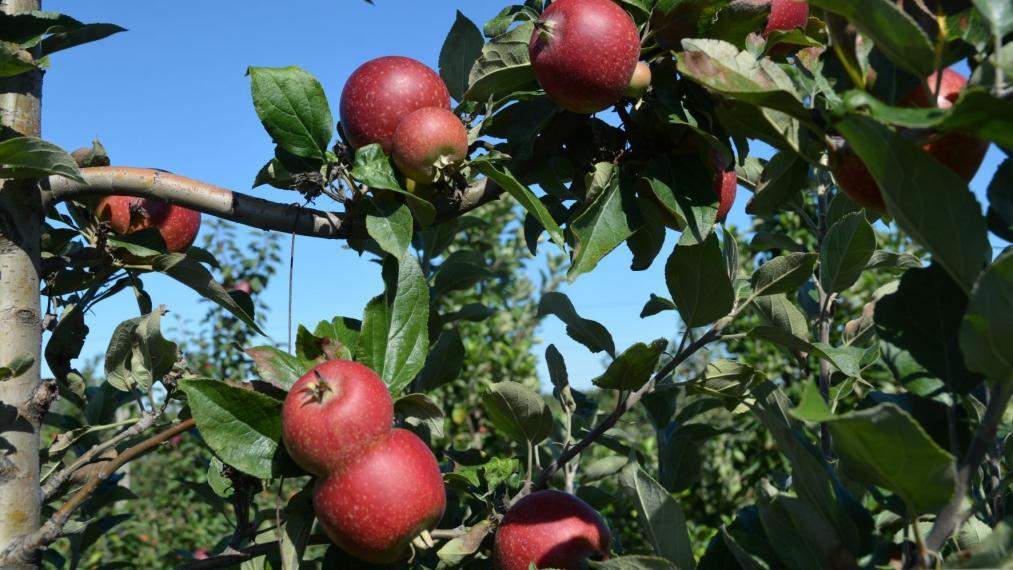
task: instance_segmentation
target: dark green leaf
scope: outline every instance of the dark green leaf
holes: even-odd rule
[[[444,419],[443,411],[437,403],[425,395],[416,393],[417,394],[408,394],[397,399],[394,404],[395,413],[400,417],[406,420],[411,419],[417,423],[426,424],[434,437],[443,437],[444,431],[443,425]]]
[[[53,34],[41,41],[41,55],[44,57],[56,52],[94,41],[100,40],[112,35],[127,30],[117,25],[105,23],[94,23],[82,25],[74,29]]]
[[[539,303],[538,316],[543,317],[550,314],[557,316],[566,326],[566,331],[569,336],[595,353],[605,351],[611,356],[615,357],[615,345],[612,337],[606,328],[596,321],[582,318],[578,315],[571,301],[565,294],[557,292],[550,292],[543,295]]]
[[[821,245],[819,275],[820,283],[826,292],[841,292],[851,287],[858,279],[874,252],[876,245],[876,237],[872,227],[865,218],[864,212],[856,212],[847,215],[830,227]]]
[[[180,382],[180,388],[187,394],[187,401],[202,437],[207,444],[223,461],[245,473],[261,479],[267,479],[280,474],[276,459],[280,453],[281,419],[282,402],[253,391],[231,386],[221,381],[204,379],[185,379]]]
[[[868,168],[880,188],[889,213],[896,219],[899,227],[934,254],[934,259],[945,268],[965,292],[969,291],[977,276],[990,259],[991,251],[980,206],[961,178],[950,169],[933,159],[906,138],[867,118],[851,116],[836,125]]]
[[[286,151],[301,157],[323,160],[327,160],[327,151],[333,131],[333,120],[327,99],[320,84],[312,75],[297,67],[274,68],[260,67],[251,67],[246,71],[250,77],[254,106],[262,123],[275,142]]]
[[[753,196],[746,205],[746,212],[753,215],[770,215],[775,213],[781,206],[799,195],[808,182],[808,165],[803,159],[793,152],[781,151],[776,154],[765,166],[757,182]]]
[[[718,197],[714,190],[712,173],[698,161],[685,162],[675,167],[669,157],[660,157],[649,162],[643,173],[643,180],[663,207],[677,222],[679,226],[685,228],[679,243],[693,245],[704,242],[709,236],[716,220]]]
[[[35,363],[35,359],[33,355],[26,353],[17,356],[4,366],[0,367],[0,381],[10,380],[18,377],[28,371]]]
[[[0,41],[0,77],[6,77],[15,76],[34,69],[38,67],[30,52],[22,48],[16,44],[4,41]]]
[[[656,368],[660,357],[668,343],[665,339],[657,339],[649,345],[642,343],[636,343],[624,351],[611,363],[603,374],[592,381],[595,386],[605,389],[622,390],[637,390],[650,379]]]
[[[685,324],[690,327],[697,327],[721,318],[731,311],[734,301],[734,291],[729,279],[716,235],[712,233],[703,243],[696,245],[678,244],[666,263],[665,272],[667,286]]]
[[[170,371],[176,360],[177,352],[177,345],[163,338],[160,329],[160,318],[166,311],[165,306],[160,306],[150,314],[128,320],[118,325],[113,332],[105,356],[105,370],[107,382],[112,386],[123,391],[130,391],[136,387],[146,391],[155,380],[159,379]]]
[[[635,462],[631,461],[621,472],[620,481],[637,512],[641,528],[656,553],[675,564],[681,570],[693,570],[695,566],[692,547],[690,542],[684,513],[676,500],[659,484]]]
[[[571,282],[579,275],[590,272],[597,266],[598,262],[633,234],[637,224],[631,222],[631,216],[638,216],[632,195],[622,189],[619,184],[618,173],[610,163],[597,163],[595,167],[595,173],[588,176],[592,180],[604,179],[600,192],[586,209],[577,216],[570,224],[570,229],[576,241],[573,252],[572,263],[567,275]],[[594,184],[588,184],[590,190]]]
[[[980,382],[980,378],[966,370],[958,339],[958,332],[968,304],[967,298],[950,276],[939,265],[934,264],[926,268],[909,270],[905,273],[896,292],[884,297],[877,302],[874,316],[878,337],[906,351],[931,374],[941,379],[953,389],[965,394]]]
[[[458,329],[453,328],[441,332],[435,344],[430,351],[420,375],[420,387],[423,392],[428,392],[458,378],[463,366],[465,351]]]
[[[214,278],[212,274],[196,259],[185,254],[174,253],[157,256],[152,262],[151,266],[152,270],[166,274],[194,290],[202,296],[216,303],[231,313],[249,326],[259,334],[264,334],[252,317]]]
[[[553,422],[552,415],[543,398],[537,393],[516,382],[505,381],[493,385],[483,397],[484,407],[495,427],[508,437],[520,443],[528,442],[533,445],[539,443],[549,436]]]
[[[652,293],[649,300],[644,306],[640,314],[640,318],[644,318],[655,315],[668,310],[677,310],[676,304],[667,298],[660,297]]]
[[[934,51],[929,39],[916,22],[899,7],[889,0],[809,0],[812,6],[829,10],[842,16],[875,44],[893,63],[918,77],[926,77],[934,71]]]
[[[1009,385],[1013,383],[1013,251],[1005,251],[980,277],[972,290],[967,309],[960,326],[959,343],[968,368],[983,374],[992,382]]]
[[[243,350],[253,361],[260,379],[283,390],[289,390],[298,379],[308,371],[306,366],[296,357],[272,346],[259,346]]]
[[[482,34],[474,23],[457,10],[455,21],[442,46],[439,58],[439,67],[440,75],[446,84],[451,96],[456,100],[462,100],[469,83],[469,73],[483,51],[484,41]]]
[[[512,30],[496,37],[482,48],[481,55],[471,68],[468,79],[468,90],[463,94],[464,99],[483,103],[490,99],[498,99],[535,83],[529,59],[529,44],[534,28],[533,22],[526,22]]]
[[[49,142],[34,137],[16,137],[0,142],[0,177],[7,178],[20,178],[47,177],[51,175],[59,175],[80,182],[84,183],[80,170],[72,157],[59,147]]]
[[[521,183],[506,169],[499,169],[490,162],[483,160],[477,160],[472,163],[473,168],[486,176],[502,188],[522,205],[524,209],[539,221],[549,234],[551,238],[561,249],[565,250],[565,243],[561,229],[544,205],[535,196],[529,188]]]
[[[774,259],[760,266],[754,273],[751,279],[751,283],[754,295],[758,296],[793,292],[802,286],[811,276],[818,257],[816,253],[791,253]]]
[[[603,562],[593,561],[590,562],[590,568],[601,570],[680,570],[677,566],[667,559],[650,556],[636,555],[629,555],[615,558]]]
[[[801,570],[824,567],[832,560],[841,546],[835,528],[818,511],[799,498],[777,492],[761,483],[757,503],[761,523],[770,542],[777,555],[788,568]]]
[[[991,231],[1009,242],[1013,242],[1013,160],[1005,159],[988,186],[987,194],[989,202],[988,213],[988,224]]]

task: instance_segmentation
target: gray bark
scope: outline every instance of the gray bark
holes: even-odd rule
[[[19,414],[40,381],[41,329],[39,284],[41,220],[41,203],[36,181],[1,180],[0,185],[0,367],[23,355],[31,355],[36,362],[24,375],[0,383],[0,551],[17,538],[36,531],[40,523],[39,465],[39,431],[37,423],[26,419]],[[41,132],[41,103],[42,71],[36,71],[0,80],[0,140],[21,136],[39,136]],[[41,9],[41,0],[0,0],[0,11],[8,14]],[[6,568],[32,568],[30,560]]]

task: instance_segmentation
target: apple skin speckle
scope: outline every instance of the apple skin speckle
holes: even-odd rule
[[[631,17],[620,7],[610,0],[556,0],[543,13],[536,26],[529,44],[529,53],[534,74],[550,99],[564,108],[577,113],[592,113],[602,110],[619,101],[629,84],[639,58],[640,42],[638,31]]]
[[[369,61],[357,68],[348,79],[342,91],[339,108],[342,131],[353,149],[377,142],[389,153],[396,126],[405,116],[418,109],[429,107],[450,109],[450,96],[445,84],[436,72],[420,62],[410,58],[398,56],[386,56]]]

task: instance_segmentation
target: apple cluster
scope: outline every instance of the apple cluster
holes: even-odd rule
[[[921,147],[925,152],[969,183],[981,166],[989,146],[989,142],[957,133],[935,136],[930,132],[930,140]],[[850,148],[831,154],[831,169],[838,186],[858,204],[866,208],[886,214],[886,207],[881,190],[861,159],[850,150]],[[900,102],[902,107],[938,107],[944,109],[952,107],[968,80],[952,68],[942,69],[942,77],[934,73],[928,77],[926,83],[930,89],[935,89],[938,82],[938,92],[934,98],[921,85],[909,96]]]
[[[340,101],[340,118],[343,134],[354,150],[370,144],[379,144],[406,178],[420,185],[434,182],[441,169],[458,163],[467,157],[468,149],[467,131],[458,117],[450,111],[450,96],[445,84],[436,72],[414,59],[398,56],[387,56],[368,61],[355,70],[344,85]]]
[[[301,467],[318,478],[313,496],[314,511],[321,526],[331,540],[349,554],[371,563],[390,563],[406,557],[415,538],[435,527],[442,517],[446,506],[446,495],[439,466],[429,447],[411,431],[392,427],[394,417],[393,402],[385,384],[376,373],[364,365],[349,360],[331,360],[316,366],[293,385],[284,402],[282,413],[282,438],[289,455]]]

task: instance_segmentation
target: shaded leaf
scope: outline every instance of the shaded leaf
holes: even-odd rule
[[[557,292],[550,292],[543,295],[539,303],[538,316],[543,317],[550,314],[557,316],[566,326],[566,331],[569,336],[595,353],[604,351],[615,358],[615,346],[612,336],[605,327],[598,322],[580,317],[577,313],[571,301],[565,294]]]
[[[735,295],[725,267],[724,259],[715,234],[711,234],[702,244],[694,245],[678,244],[666,263],[665,271],[666,283],[673,300],[687,326],[692,327],[701,326],[727,315],[733,306]]]
[[[516,382],[505,381],[493,385],[483,397],[483,404],[495,427],[508,437],[520,443],[529,442],[533,445],[539,443],[549,436],[553,422],[551,413],[543,398],[537,393]]]

